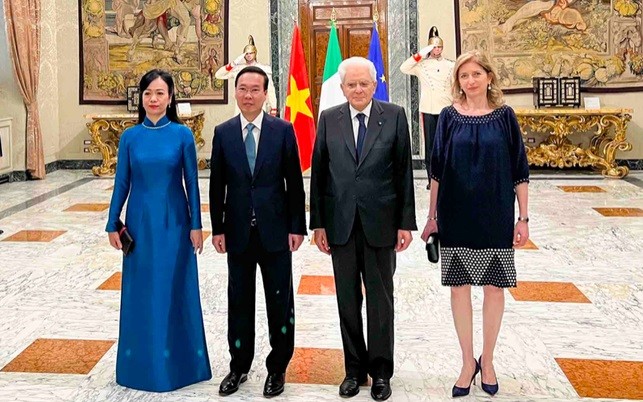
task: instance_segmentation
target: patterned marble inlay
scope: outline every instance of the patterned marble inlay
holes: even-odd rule
[[[7,238],[2,240],[6,242],[49,242],[67,232],[65,231],[39,230],[23,230],[14,234]]]
[[[115,341],[111,340],[87,340],[65,339],[37,339],[0,371],[7,372],[53,373],[62,374],[88,374],[103,356],[112,346]]]
[[[562,186],[556,186],[559,188],[563,191],[565,192],[576,193],[602,193],[606,192],[603,188],[596,186],[580,186],[582,185],[574,186],[564,186],[560,185]]]
[[[620,208],[621,207],[615,208],[602,208],[596,207],[592,208],[602,215],[606,217],[643,217],[643,209],[639,208],[624,208],[626,207]]]
[[[288,367],[286,375],[286,382],[291,383],[316,384],[339,385],[345,376],[343,357],[343,351],[339,349],[301,348],[295,348],[293,357]]]
[[[63,211],[67,212],[101,212],[109,209],[109,204],[87,203],[79,203],[73,205]]]
[[[301,278],[298,289],[297,294],[314,295],[335,295],[336,293],[334,278],[333,276],[320,276],[302,275]]]
[[[121,289],[122,274],[121,272],[117,272],[113,274],[104,282],[96,289],[100,290],[107,290],[120,291]]]
[[[589,299],[572,283],[558,282],[536,282],[518,281],[516,288],[509,288],[511,294],[516,301],[549,302],[578,303],[591,303]]]
[[[556,361],[580,397],[595,398],[618,398],[634,400],[643,400],[643,362],[636,361],[597,360],[581,359],[555,358]]]

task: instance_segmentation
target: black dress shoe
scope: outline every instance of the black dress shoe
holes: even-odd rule
[[[478,373],[481,369],[479,364],[478,361],[475,361],[476,366],[472,377],[470,383],[468,387],[459,387],[455,385],[453,386],[452,391],[452,397],[455,398],[464,396],[469,395],[471,384],[475,384],[475,378]]]
[[[223,380],[220,385],[219,392],[222,395],[229,395],[234,393],[238,390],[241,383],[247,381],[247,374],[238,373],[233,371],[231,371]]]
[[[390,383],[388,379],[381,378],[377,378],[373,380],[371,388],[371,395],[374,400],[380,400],[382,401],[387,399],[391,396],[392,392],[390,385]]]
[[[360,389],[359,390],[360,385],[366,383],[367,379],[360,379],[357,377],[350,376],[346,376],[340,385],[339,390],[339,395],[343,397],[352,397],[358,394]]]
[[[267,377],[264,386],[263,395],[268,398],[273,397],[279,395],[284,391],[285,379],[285,373],[270,373]]]

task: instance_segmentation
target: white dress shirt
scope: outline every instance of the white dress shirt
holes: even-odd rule
[[[351,119],[353,130],[355,145],[357,145],[358,133],[359,125],[359,121],[357,117],[356,118],[357,114],[362,113],[365,115],[364,123],[366,127],[368,127],[368,123],[372,106],[372,100],[364,109],[363,111],[359,111],[349,104]]]
[[[255,126],[253,129],[253,135],[255,139],[255,155],[257,154],[258,150],[260,136],[261,130],[261,125],[263,120],[264,114],[262,110],[259,115],[250,123],[241,113],[240,116],[242,131],[242,140],[245,142],[246,137],[248,133],[247,124],[251,123]]]

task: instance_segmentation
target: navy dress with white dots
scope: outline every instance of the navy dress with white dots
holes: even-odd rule
[[[513,108],[504,105],[485,115],[473,116],[462,115],[452,106],[443,109],[439,118],[434,146],[432,151],[431,178],[439,182],[437,209],[441,249],[442,285],[449,286],[476,285],[491,285],[504,288],[516,286],[516,271],[514,262],[513,233],[515,218],[515,185],[529,181],[529,168],[520,129]]]

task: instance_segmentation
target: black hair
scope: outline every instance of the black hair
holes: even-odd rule
[[[237,75],[235,79],[235,88],[236,88],[240,77],[244,74],[249,73],[254,73],[258,74],[262,76],[264,80],[264,84],[263,86],[264,91],[267,91],[268,89],[269,78],[265,71],[259,67],[255,66],[248,66],[244,68],[243,68]]]
[[[158,69],[154,69],[147,72],[141,79],[139,83],[139,93],[138,116],[138,123],[140,124],[144,121],[146,114],[143,104],[143,92],[149,87],[150,83],[160,77],[168,86],[168,93],[171,98],[170,103],[167,109],[166,114],[169,120],[181,124],[183,124],[181,120],[178,116],[176,104],[176,98],[174,92],[174,82],[171,74],[163,70]]]

